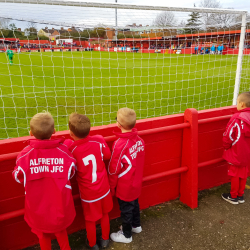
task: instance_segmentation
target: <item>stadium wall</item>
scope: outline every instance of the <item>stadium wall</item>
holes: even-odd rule
[[[195,54],[194,48],[187,48],[181,49],[182,48],[178,49],[138,49],[138,53],[152,53],[171,54],[175,54],[177,50],[178,51],[181,51],[181,54]],[[110,48],[106,49],[108,48],[99,47],[99,45],[95,45],[94,50],[98,51],[102,51],[117,52],[123,52],[124,54],[125,50],[122,50],[122,47],[118,47],[118,50],[116,51],[114,47]],[[223,55],[227,54],[230,55],[238,55],[239,51],[239,49],[237,49],[225,48],[223,51]],[[244,55],[250,55],[250,49],[244,49]],[[131,49],[130,47],[130,51],[126,51],[127,52],[129,53],[133,51]]]
[[[37,40],[23,41],[24,40],[20,41],[21,47],[25,44],[33,44],[40,45],[36,48],[21,48],[21,52],[51,52],[50,48],[45,49],[39,47],[45,45],[49,46],[53,45],[52,50],[53,48],[53,52],[66,51],[78,51],[84,51],[86,47],[87,49],[89,46],[88,42],[84,41],[80,43],[75,46],[62,48],[57,46],[53,43],[48,43],[48,41],[47,40],[41,41]],[[194,48],[186,48],[182,49],[138,49],[138,53],[152,53],[171,54],[175,54],[177,50],[178,51],[181,51],[181,54],[195,54]],[[94,45],[91,45],[91,49],[92,48],[96,51],[121,52],[124,52],[120,46],[117,51],[115,51],[115,48],[106,48],[100,47],[99,43]],[[238,55],[239,51],[239,49],[235,49],[227,48],[223,51],[223,55],[227,54],[228,55]],[[250,49],[244,49],[243,54],[246,55],[250,55]],[[11,49],[15,52],[18,52],[18,49],[13,48],[15,49]],[[133,52],[132,51],[130,47],[130,51],[126,51],[129,53]]]
[[[56,41],[44,40],[21,40],[18,42],[22,47],[25,43],[25,45],[28,44],[33,44],[42,45],[47,44],[52,45],[56,45]]]
[[[162,117],[139,120],[136,126],[140,135],[145,141],[146,158],[144,172],[143,187],[140,202],[141,209],[175,199],[179,197],[182,202],[193,208],[198,207],[198,190],[202,190],[218,186],[229,181],[226,162],[222,158],[223,147],[222,146],[222,135],[228,121],[232,114],[236,112],[236,106],[225,107],[201,111],[198,112],[194,109],[187,109],[184,114],[171,115]],[[24,190],[22,186],[14,181],[11,174],[15,165],[15,159],[17,155],[28,143],[28,140],[32,137],[24,137],[20,138],[10,139],[0,141],[0,232],[0,250],[14,250],[23,248],[38,243],[37,237],[33,234],[23,218],[24,208]],[[72,233],[85,227],[82,212],[76,180],[75,177],[72,181],[73,193],[77,214],[76,218],[73,223],[68,229],[68,233]],[[104,136],[110,148],[115,138],[112,131],[117,130],[116,124],[112,124],[91,128],[91,135],[100,134]],[[112,219],[119,217],[119,210],[117,200],[114,198],[114,207],[110,215]],[[69,138],[68,130],[67,131],[57,132],[55,136]]]

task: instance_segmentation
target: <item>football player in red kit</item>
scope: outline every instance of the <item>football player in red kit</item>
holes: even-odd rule
[[[112,195],[115,195],[118,199],[121,212],[122,223],[121,230],[116,233],[112,233],[110,237],[114,242],[130,243],[132,240],[132,232],[136,233],[140,233],[142,230],[140,222],[140,210],[138,200],[141,193],[142,185],[143,171],[145,155],[145,145],[143,140],[138,135],[137,131],[134,127],[136,122],[136,114],[134,110],[127,108],[120,108],[117,113],[117,126],[121,129],[121,133],[116,133],[117,139],[113,145],[113,150],[108,170],[109,172],[109,181]]]
[[[112,210],[113,206],[112,196],[111,196],[107,173],[103,160],[109,160],[111,153],[103,137],[99,135],[89,136],[90,127],[91,127],[89,118],[87,116],[76,113],[74,113],[69,116],[69,128],[71,137],[76,141],[70,146],[70,150],[77,162],[77,170],[76,175],[80,193],[85,221],[87,234],[88,244],[91,249],[99,249],[99,245],[103,248],[107,248],[109,243],[110,222],[108,213]],[[96,242],[96,221],[101,219],[102,237],[97,246]]]
[[[75,209],[72,194],[70,180],[74,174],[75,170],[75,160],[68,149],[64,144],[64,139],[51,139],[52,134],[55,133],[53,116],[47,112],[37,114],[30,120],[30,135],[35,137],[36,139],[30,141],[28,146],[21,151],[17,158],[15,170],[13,172],[14,179],[19,183],[23,183],[25,190],[25,213],[24,218],[34,233],[38,236],[41,250],[51,250],[51,241],[50,234],[54,233],[62,250],[70,250],[66,229],[73,221],[75,217]]]
[[[223,154],[223,158],[228,162],[228,175],[231,176],[231,189],[230,193],[226,193],[222,194],[222,198],[231,204],[235,204],[244,203],[245,201],[243,196],[248,175],[248,169],[250,162],[250,92],[244,92],[238,95],[237,102],[237,108],[238,112],[233,115],[227,125],[225,133],[223,135],[223,145],[225,150]]]

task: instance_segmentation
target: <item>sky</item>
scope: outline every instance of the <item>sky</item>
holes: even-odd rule
[[[18,28],[27,28],[27,20],[37,22],[37,27],[38,29],[46,27],[56,27],[54,28],[75,26],[80,28],[83,27],[95,26],[98,24],[104,24],[113,27],[115,26],[115,9],[109,9],[84,8],[64,6],[53,6],[49,5],[47,6],[24,4],[12,4],[0,3],[0,17],[11,17],[10,23],[15,23]],[[118,26],[123,27],[129,24],[135,23],[145,25],[152,25],[153,21],[159,11],[146,11],[124,10],[118,10]],[[122,4],[145,5],[165,6],[178,7],[193,7],[194,3],[198,6],[200,5],[200,0],[177,0],[173,1],[161,0],[117,0],[117,2]],[[223,8],[231,8],[250,11],[250,0],[219,0]],[[179,21],[183,19],[187,19],[188,13],[179,12],[175,14]],[[107,0],[103,1],[99,0],[90,0],[87,2],[108,3],[115,3],[115,0]],[[85,1],[77,0],[83,2]]]

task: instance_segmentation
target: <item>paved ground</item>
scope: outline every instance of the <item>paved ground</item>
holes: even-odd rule
[[[170,202],[164,203],[158,206],[149,208],[141,212],[142,224],[143,232],[133,236],[133,242],[127,245],[118,243],[111,242],[109,249],[114,250],[145,250],[149,249],[166,250],[239,250],[245,249],[250,250],[250,178],[248,179],[245,195],[246,202],[243,204],[233,205],[221,199],[221,193],[226,192],[230,189],[230,185],[226,184],[220,187],[205,191],[199,192],[199,207],[193,211],[178,200]],[[87,249],[84,243],[86,239],[86,232],[83,230],[69,236],[72,250],[83,250]],[[117,231],[120,224],[120,219],[111,221],[111,232]],[[59,250],[58,244],[54,240],[52,250]],[[39,250],[39,246],[33,247],[24,250]],[[97,234],[100,235],[100,228],[97,228]]]

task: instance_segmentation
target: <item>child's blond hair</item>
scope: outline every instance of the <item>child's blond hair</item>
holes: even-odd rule
[[[125,129],[130,130],[135,126],[136,122],[136,114],[134,110],[126,107],[118,110],[117,115],[117,122]]]
[[[43,140],[44,139],[50,139],[52,135],[54,132],[54,120],[52,116],[49,112],[43,111],[45,112],[39,113],[38,113],[31,118],[30,123],[30,129],[32,133],[35,138]]]
[[[246,108],[247,107],[250,107],[250,92],[243,92],[238,95],[239,101],[245,103]]]
[[[79,114],[75,112],[76,113],[72,113],[69,117],[69,128],[71,132],[73,132],[74,135],[79,138],[85,138],[89,133],[91,126],[91,124],[89,118],[85,115]]]

